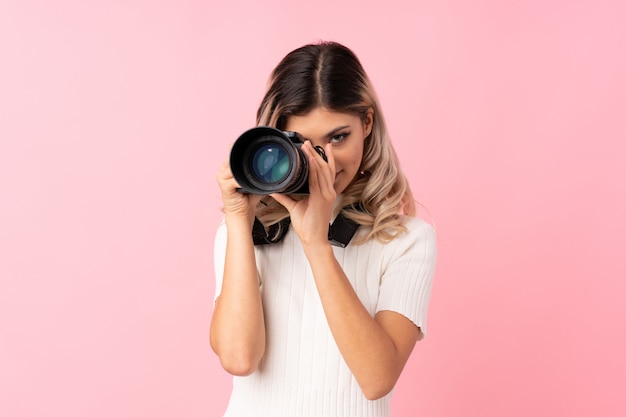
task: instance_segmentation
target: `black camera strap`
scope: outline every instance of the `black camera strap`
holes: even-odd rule
[[[252,232],[252,234],[254,245],[260,245],[277,243],[281,241],[288,231],[291,220],[288,217],[266,228],[255,216]]]
[[[359,224],[345,217],[340,212],[332,224],[329,226],[328,237],[329,242],[333,245],[345,248],[349,243],[359,227]]]
[[[255,216],[252,234],[254,245],[260,245],[277,243],[281,241],[289,230],[289,226],[291,221],[288,217],[266,228]],[[331,244],[342,248],[347,246],[359,228],[359,224],[345,217],[340,212],[334,222],[329,225],[328,239]]]

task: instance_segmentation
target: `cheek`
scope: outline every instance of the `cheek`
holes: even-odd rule
[[[362,155],[359,151],[352,150],[349,152],[339,152],[335,153],[335,159],[337,163],[343,167],[343,169],[354,169],[355,165],[357,168],[361,163]]]
[[[360,167],[362,160],[364,149],[362,145],[346,147],[341,149],[333,149],[335,159],[338,165],[344,169],[352,170],[356,170]]]
[[[352,154],[352,160],[358,167],[361,164],[363,156],[363,152],[364,150],[362,146],[354,150]]]

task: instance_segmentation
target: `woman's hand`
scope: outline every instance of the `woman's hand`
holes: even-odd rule
[[[295,200],[288,195],[280,194],[272,194],[271,196],[288,210],[291,218],[291,224],[305,246],[312,244],[328,243],[328,229],[337,195],[334,188],[335,172],[335,164],[331,144],[327,144],[324,148],[328,161],[327,163],[315,150],[309,140],[302,145],[302,150],[307,157],[309,168],[309,197],[302,200]]]
[[[217,175],[217,180],[221,191],[223,203],[223,208],[226,218],[240,217],[252,222],[254,218],[255,208],[262,196],[261,195],[245,194],[238,191],[239,185],[233,176],[228,159],[223,162]]]

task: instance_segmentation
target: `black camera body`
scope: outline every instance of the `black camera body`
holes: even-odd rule
[[[295,132],[288,132],[265,126],[259,126],[244,132],[235,142],[231,150],[230,159],[230,166],[234,177],[240,186],[240,191],[245,193],[266,195],[271,193],[290,194],[309,194],[308,179],[309,168],[307,158],[301,148],[304,142],[301,136]],[[327,160],[322,148],[316,147],[316,151]]]

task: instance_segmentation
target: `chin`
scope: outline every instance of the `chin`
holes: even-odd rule
[[[344,191],[346,187],[337,185],[335,185],[334,188],[335,191],[338,196]]]

